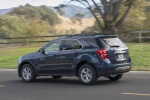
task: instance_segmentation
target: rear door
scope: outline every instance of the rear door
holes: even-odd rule
[[[62,70],[61,69],[61,74],[72,74],[73,70],[73,65],[74,61],[78,55],[78,51],[80,51],[82,47],[82,45],[77,41],[79,40],[73,39],[65,39],[63,42],[61,53],[60,51],[59,54],[58,53],[57,58],[59,62],[60,67]]]
[[[105,46],[103,47],[107,49],[108,53],[109,60],[110,60],[112,64],[116,64],[127,63],[129,58],[129,54],[128,47],[117,37],[102,37],[104,38],[100,38],[100,40],[102,43],[103,46]]]

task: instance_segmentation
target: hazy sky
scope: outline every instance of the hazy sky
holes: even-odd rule
[[[0,9],[11,8],[12,7],[16,7],[20,5],[26,5],[24,4],[28,3],[34,6],[46,5],[49,6],[55,6],[59,5],[59,4],[64,2],[65,1],[69,1],[67,0],[0,0]]]

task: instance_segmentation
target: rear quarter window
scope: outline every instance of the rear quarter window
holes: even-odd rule
[[[99,47],[95,39],[90,39],[92,38],[88,39],[84,39],[85,42],[90,46],[94,48],[98,48]]]

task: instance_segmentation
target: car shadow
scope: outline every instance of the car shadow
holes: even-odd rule
[[[20,79],[10,80],[3,81],[2,83],[9,85],[14,85],[12,84],[19,85],[24,85],[28,84],[35,85],[41,85],[39,84],[49,85],[49,84],[57,86],[60,85],[64,85],[69,86],[73,85],[80,86],[84,84],[81,84],[78,78],[70,78],[66,77],[59,79],[55,79],[47,77],[45,78],[37,78],[35,82],[27,83],[24,82]],[[116,81],[111,81],[107,79],[103,78],[101,79],[100,77],[94,85],[89,85],[92,86],[97,86],[108,85],[119,84],[124,83],[126,82],[122,80]],[[86,86],[85,84],[84,86]]]
[[[43,83],[56,84],[71,84],[82,85],[79,80],[78,78],[63,78],[59,79],[47,78],[40,78],[36,80],[35,83]],[[123,82],[122,80],[116,81],[111,81],[107,79],[98,79],[96,83],[94,84],[97,85],[108,85],[115,84],[119,84]]]
[[[54,84],[52,83],[57,84],[80,84],[80,81],[77,79],[73,79],[63,78],[59,79],[47,78],[38,78],[38,80],[37,78],[35,82],[38,83],[47,83]]]

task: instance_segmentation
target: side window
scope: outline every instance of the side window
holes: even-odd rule
[[[47,54],[51,52],[58,51],[60,50],[60,46],[62,42],[62,40],[57,40],[49,44],[44,48],[45,54]]]
[[[80,49],[82,48],[82,45],[76,40],[64,40],[64,41],[63,45],[62,50],[67,50]]]
[[[86,44],[87,43],[91,46],[95,48],[98,48],[99,47],[95,39],[85,39]]]

